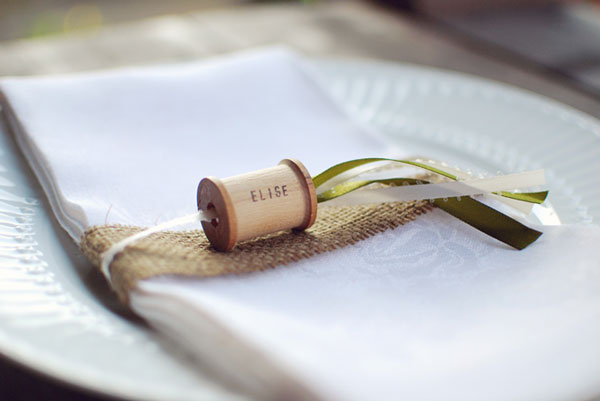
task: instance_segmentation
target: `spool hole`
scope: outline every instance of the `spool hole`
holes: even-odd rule
[[[218,218],[215,218],[211,219],[211,224],[213,227],[217,227],[219,223],[219,219]],[[207,210],[215,210],[215,207],[213,203],[211,202],[210,201],[207,205]]]

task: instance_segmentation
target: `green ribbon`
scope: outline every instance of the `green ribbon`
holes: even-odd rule
[[[542,233],[526,226],[514,219],[468,196],[457,198],[434,199],[433,204],[475,228],[498,240],[519,250],[524,249],[540,237]],[[319,188],[328,181],[354,168],[371,163],[386,161],[400,163],[420,168],[456,181],[458,177],[452,174],[426,164],[415,161],[384,158],[366,158],[344,162],[333,166],[313,178],[315,189]],[[347,194],[365,186],[376,183],[393,186],[426,184],[430,182],[411,178],[397,178],[379,179],[356,181],[345,181],[317,195],[318,202],[325,202]],[[547,198],[548,191],[522,193],[515,193],[503,191],[494,194],[511,199],[531,203],[541,204]]]

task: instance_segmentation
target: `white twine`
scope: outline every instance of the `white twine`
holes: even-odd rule
[[[101,255],[101,262],[100,269],[109,282],[112,282],[111,277],[110,266],[116,255],[124,250],[128,246],[155,233],[165,230],[193,223],[199,223],[202,221],[209,221],[216,216],[200,210],[198,212],[170,220],[147,229],[125,238],[111,246],[110,248]]]

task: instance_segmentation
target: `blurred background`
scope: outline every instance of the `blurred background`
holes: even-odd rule
[[[452,70],[499,81],[541,94],[600,118],[600,1],[498,0],[325,0],[318,1],[150,0],[0,0],[0,76],[66,73],[85,70],[194,60],[257,46],[282,45],[291,47],[311,57],[363,59],[410,63]],[[105,400],[100,396],[94,396],[43,377],[0,357],[0,400]]]
[[[106,67],[191,58],[252,46],[282,42],[314,55],[364,56],[436,65],[431,59],[413,59],[414,47],[427,45],[427,38],[415,37],[415,32],[397,32],[398,22],[428,28],[431,37],[449,34],[451,40],[464,46],[479,46],[478,51],[529,69],[536,68],[559,75],[582,91],[600,97],[600,0],[577,1],[569,0],[464,0],[294,1],[130,0],[3,0],[0,5],[0,75],[20,75]],[[59,37],[63,38],[63,45],[55,44],[53,52],[56,58],[61,54],[70,61],[50,59],[44,46],[24,45],[23,41],[36,42]],[[466,70],[451,63],[444,68]],[[81,46],[77,55],[72,53],[77,46]],[[390,46],[395,40],[397,45],[395,50]],[[389,17],[398,19],[395,25]],[[86,40],[89,47],[81,45]]]
[[[7,40],[25,38],[33,38],[88,29],[96,29],[102,26],[167,14],[190,13],[231,6],[238,4],[251,3],[250,1],[220,0],[172,0],[168,1],[154,0],[103,0],[89,1],[67,0],[3,0],[0,5],[0,40]],[[503,10],[541,9],[559,4],[570,15],[572,10],[584,25],[588,20],[598,23],[599,11],[593,4],[600,4],[597,0],[579,2],[575,1],[523,0],[381,0],[380,3],[429,15],[444,16],[471,15],[484,11],[496,13]],[[317,0],[306,0],[299,3],[307,4],[320,2]],[[585,15],[588,11],[593,15]]]
[[[67,33],[82,30],[96,29],[102,26],[155,16],[169,14],[185,13],[238,3],[234,1],[171,0],[167,1],[155,0],[111,0],[89,1],[63,0],[4,0],[0,5],[0,40],[7,40],[25,38],[37,38],[49,35]]]

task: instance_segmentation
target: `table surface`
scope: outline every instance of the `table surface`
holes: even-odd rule
[[[289,46],[309,56],[331,58],[374,59],[417,64],[463,72],[506,83],[544,95],[600,118],[600,99],[577,89],[565,78],[508,55],[487,48],[429,20],[364,1],[333,1],[310,4],[299,2],[280,2],[248,4],[153,18],[119,24],[68,35],[60,35],[30,40],[15,40],[0,42],[0,76],[59,73],[126,66],[165,63],[192,60],[252,47],[279,44]],[[0,400],[108,400],[53,381],[5,359],[0,358]]]

